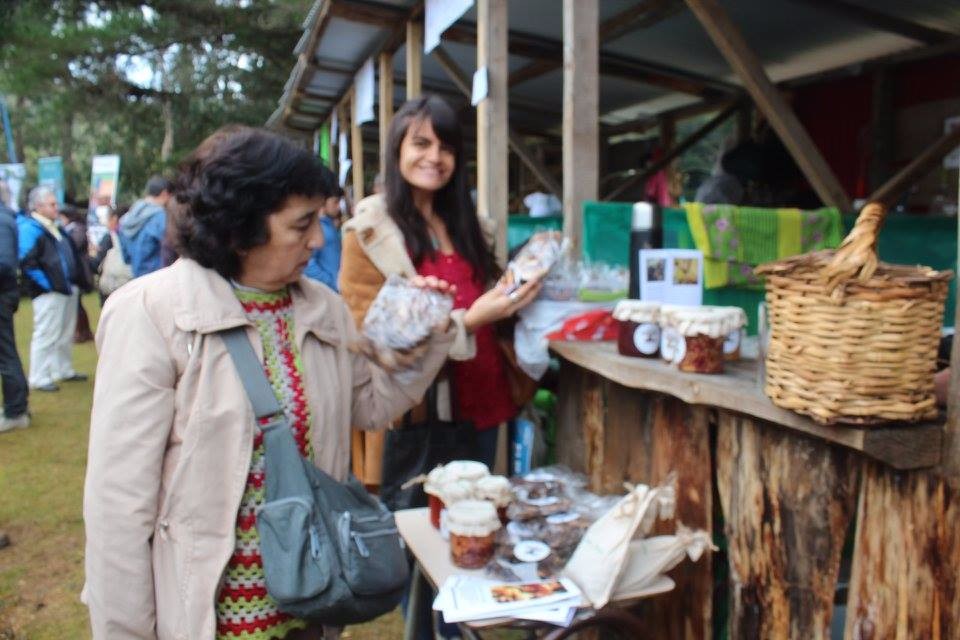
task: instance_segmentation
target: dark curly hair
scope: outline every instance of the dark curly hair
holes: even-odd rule
[[[229,124],[210,136],[182,163],[174,185],[174,194],[177,202],[176,229],[176,247],[180,255],[188,257],[228,278],[236,277],[240,271],[240,253],[269,241],[267,216],[279,210],[290,196],[328,196],[330,189],[319,162],[304,148],[285,138],[265,130]]]

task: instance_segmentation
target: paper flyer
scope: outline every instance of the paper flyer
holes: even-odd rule
[[[356,74],[354,86],[355,90],[353,102],[353,114],[354,122],[358,125],[374,120],[375,77],[373,59],[369,57]]]
[[[702,304],[703,288],[703,253],[696,250],[670,249],[640,249],[639,253],[640,273],[640,299],[650,301],[681,305],[698,306]]]
[[[24,181],[26,177],[26,169],[24,163],[10,163],[8,164],[0,164],[0,179],[7,183],[10,193],[10,201],[5,203],[10,208],[16,211],[20,209],[19,205]]]

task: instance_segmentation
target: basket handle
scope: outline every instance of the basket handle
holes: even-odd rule
[[[867,281],[873,276],[878,266],[877,242],[879,233],[885,219],[887,211],[881,203],[871,202],[864,206],[857,219],[854,226],[836,251],[832,259],[821,271],[821,277],[832,297],[843,296],[843,285],[852,280]]]

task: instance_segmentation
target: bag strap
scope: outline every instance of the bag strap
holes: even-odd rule
[[[245,327],[241,326],[219,332],[234,363],[235,367],[253,407],[255,415],[258,419],[268,417],[284,415],[264,372],[263,368],[247,336]]]

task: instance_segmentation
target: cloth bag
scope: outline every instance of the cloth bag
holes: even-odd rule
[[[114,232],[110,233],[112,245],[107,251],[100,266],[98,285],[98,290],[106,297],[134,278],[130,265],[124,261],[121,250],[119,236]]]
[[[645,485],[637,485],[610,510],[588,528],[565,568],[563,573],[575,582],[595,609],[600,609],[608,603],[627,567],[631,542],[636,535],[644,536],[649,534],[657,518],[670,518],[673,514],[675,503],[675,491],[672,479],[653,489]]]
[[[438,385],[435,381],[428,390],[425,397],[427,416],[424,422],[412,423],[410,411],[404,415],[400,428],[386,431],[383,451],[381,499],[393,511],[427,506],[427,499],[422,483],[410,481],[426,474],[438,465],[461,459],[475,459],[477,454],[477,441],[476,430],[471,422],[455,420],[441,420],[438,416]],[[456,414],[456,405],[451,377],[451,413]]]
[[[258,419],[270,418],[263,428],[265,450],[265,499],[256,516],[267,590],[281,611],[332,626],[354,624],[369,621],[395,608],[399,603],[408,578],[409,569],[405,550],[392,513],[351,476],[343,483],[337,481],[300,455],[288,422],[277,400],[243,327],[220,332]]]

